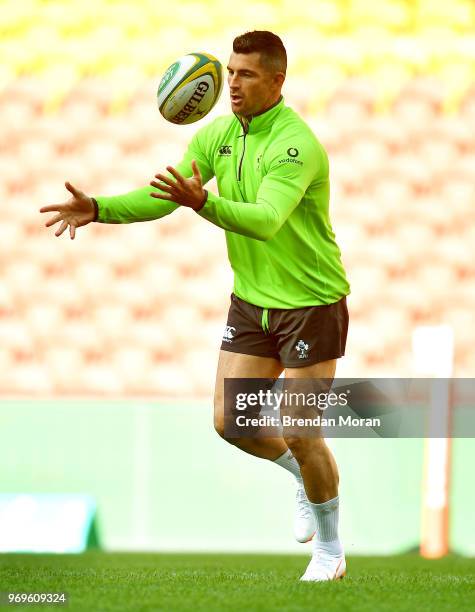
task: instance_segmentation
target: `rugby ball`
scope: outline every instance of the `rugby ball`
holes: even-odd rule
[[[175,124],[189,124],[197,121],[205,116],[213,107],[219,98],[223,84],[222,64],[212,55],[205,53],[191,53],[180,58],[167,69],[160,82],[157,93],[157,100],[159,111],[166,120]]]

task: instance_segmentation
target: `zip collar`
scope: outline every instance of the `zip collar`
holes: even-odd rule
[[[272,125],[284,106],[284,100],[281,95],[278,101],[272,106],[266,110],[250,117],[251,118],[241,117],[235,113],[234,114],[242,126],[244,135],[256,133],[270,129]]]

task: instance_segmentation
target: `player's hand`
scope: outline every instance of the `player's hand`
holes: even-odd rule
[[[66,181],[65,186],[72,196],[67,202],[55,205],[44,206],[40,209],[40,213],[51,212],[59,213],[52,217],[46,222],[45,226],[49,227],[57,223],[61,222],[61,224],[54,234],[58,237],[69,227],[70,238],[74,240],[76,228],[83,226],[93,221],[95,217],[95,207],[92,199],[81,191],[77,189],[70,183]]]
[[[207,194],[203,188],[202,177],[195,160],[192,163],[193,176],[189,178],[184,178],[177,170],[170,166],[167,166],[167,171],[177,180],[175,181],[170,177],[159,173],[155,175],[156,180],[151,181],[151,185],[160,189],[166,193],[155,192],[151,193],[151,196],[159,199],[172,201],[183,206],[189,207],[196,211],[200,210],[206,202]]]

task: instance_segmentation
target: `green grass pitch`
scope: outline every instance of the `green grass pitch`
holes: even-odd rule
[[[81,555],[0,555],[0,591],[42,592],[65,591],[69,597],[69,605],[55,609],[86,612],[116,611],[121,612],[162,611],[171,612],[252,611],[267,612],[276,611],[289,612],[302,610],[368,612],[409,610],[438,612],[444,610],[461,612],[475,609],[475,560],[451,556],[435,561],[425,560],[414,554],[389,557],[349,557],[347,577],[337,582],[318,584],[299,583],[298,579],[309,560],[303,556],[278,555],[194,554],[141,554],[89,552]],[[54,609],[50,606],[15,606],[11,610]]]

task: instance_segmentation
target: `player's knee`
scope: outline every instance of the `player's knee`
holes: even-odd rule
[[[310,440],[305,438],[290,436],[292,437],[284,437],[284,440],[288,447],[299,464],[305,463],[306,459],[311,451],[311,447]]]
[[[294,456],[298,461],[303,449],[302,439],[295,437],[284,437],[284,440],[288,447],[291,451]]]

